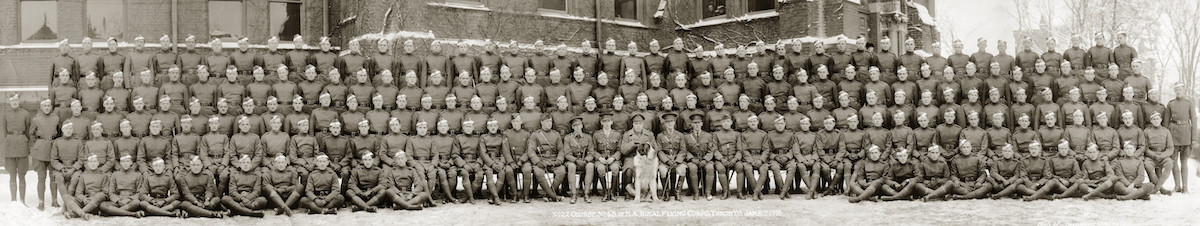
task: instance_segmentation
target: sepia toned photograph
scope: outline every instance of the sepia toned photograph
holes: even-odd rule
[[[0,0],[0,130],[0,198],[0,225],[1200,225],[1200,196],[1188,188],[1200,177],[1200,126],[1195,99],[1200,93],[1200,0],[50,0]]]

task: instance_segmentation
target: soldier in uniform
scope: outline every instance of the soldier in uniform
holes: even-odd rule
[[[945,194],[954,184],[950,181],[951,174],[949,164],[944,159],[940,146],[934,144],[928,147],[926,155],[917,168],[918,182],[915,189],[898,191],[897,194],[881,198],[883,200],[889,200],[904,199],[922,195],[921,200],[926,201],[929,199]]]
[[[361,153],[361,162],[362,166],[354,169],[350,175],[348,185],[347,194],[350,198],[352,205],[352,211],[356,212],[360,211],[375,212],[377,207],[382,205],[389,201],[389,197],[385,189],[388,189],[386,181],[388,180],[386,172],[375,164],[375,159],[372,152]]]
[[[635,191],[633,183],[635,172],[634,156],[645,156],[649,150],[658,145],[655,141],[654,135],[644,125],[645,117],[635,113],[631,118],[632,125],[632,129],[623,134],[620,146],[621,156],[624,157],[623,170],[625,171],[622,175],[627,193],[626,199],[629,200],[631,196],[640,191]]]
[[[480,145],[480,137],[475,131],[474,121],[467,119],[462,122],[462,133],[454,136],[453,144],[455,148],[449,157],[457,169],[452,175],[456,175],[461,177],[461,181],[465,182],[463,186],[466,193],[465,198],[461,200],[468,203],[474,204],[475,192],[482,191],[482,187],[486,175],[483,174],[483,167],[480,162],[480,156],[483,155],[483,146]],[[490,201],[495,203],[495,197]]]
[[[305,196],[300,199],[301,206],[305,207],[312,214],[320,213],[327,214],[336,214],[338,208],[342,208],[344,199],[341,194],[339,181],[341,177],[337,171],[329,167],[331,163],[328,156],[323,153],[318,153],[314,159],[313,164],[313,169],[305,179],[304,191]]]
[[[264,207],[268,202],[265,197],[261,197],[262,185],[263,181],[255,167],[258,162],[254,160],[252,156],[243,154],[236,161],[238,169],[231,169],[227,187],[230,189],[221,200],[222,205],[233,214],[260,218],[265,215],[259,209]]]
[[[268,119],[269,130],[263,133],[260,137],[260,144],[258,148],[264,157],[261,163],[263,173],[269,173],[274,167],[275,161],[274,157],[282,155],[286,157],[289,156],[295,156],[295,154],[288,152],[295,150],[289,148],[291,140],[290,136],[287,132],[283,132],[282,127],[283,123],[281,117],[273,116]]]
[[[1082,182],[1077,184],[1075,192],[1066,195],[1069,197],[1078,197],[1081,193],[1084,200],[1091,200],[1097,198],[1105,198],[1109,199],[1116,198],[1116,195],[1112,193],[1116,175],[1108,159],[1100,159],[1100,153],[1096,144],[1089,144],[1085,155],[1089,158],[1083,161],[1080,165],[1081,174],[1084,174]]]
[[[565,149],[559,152],[560,160],[566,169],[564,173],[567,181],[572,198],[571,203],[575,203],[579,196],[579,186],[575,182],[577,178],[577,173],[584,177],[578,181],[583,185],[582,191],[584,202],[590,203],[589,197],[594,177],[594,173],[593,156],[591,154],[595,148],[591,135],[585,134],[584,130],[583,119],[580,117],[575,117],[570,120],[572,129],[570,133],[563,136],[561,147]]]
[[[323,88],[322,93],[329,93],[330,97],[333,101],[332,105],[335,109],[342,110],[346,105],[345,101],[348,95],[350,94],[348,88],[342,81],[342,79],[338,69],[334,68],[328,72],[329,83],[325,84]]]
[[[1146,149],[1145,153],[1146,161],[1154,166],[1154,173],[1157,177],[1157,181],[1154,181],[1156,189],[1155,192],[1166,194],[1170,194],[1173,192],[1162,187],[1162,185],[1171,175],[1176,163],[1172,157],[1176,151],[1173,137],[1171,131],[1162,125],[1164,118],[1160,113],[1156,112],[1150,114],[1150,122],[1143,132],[1146,142]]]
[[[55,168],[53,172],[54,180],[54,184],[58,184],[62,185],[57,192],[62,194],[64,198],[64,203],[70,203],[75,200],[68,198],[76,188],[72,187],[79,181],[74,180],[83,170],[83,165],[86,160],[84,156],[96,156],[101,165],[95,169],[106,173],[111,167],[114,161],[113,149],[111,143],[106,139],[97,134],[87,141],[78,149],[71,150],[66,148],[60,149],[52,149],[51,158],[52,159],[51,166]],[[100,127],[93,123],[92,131]],[[74,128],[72,127],[63,127],[66,128]]]
[[[207,148],[202,148],[203,144],[201,134],[201,130],[199,126],[194,126],[193,121],[204,121],[202,117],[193,118],[191,115],[183,115],[180,119],[180,132],[174,135],[171,142],[173,152],[168,160],[175,167],[171,169],[177,174],[181,175],[188,170],[188,161],[195,156],[207,156]]]
[[[191,156],[186,162],[186,171],[178,171],[175,180],[178,184],[179,192],[181,201],[178,208],[185,212],[184,216],[190,216],[216,218],[223,218],[228,212],[217,210],[220,206],[220,199],[215,182],[216,178],[209,172],[204,170],[205,166],[200,156]]]
[[[375,89],[370,82],[370,79],[367,70],[364,68],[358,70],[354,72],[355,76],[357,82],[349,86],[348,93],[362,98],[358,99],[357,102],[358,106],[368,109],[370,109],[371,100],[370,97],[375,93]]]
[[[689,121],[692,129],[688,133],[684,135],[683,142],[687,151],[679,153],[681,161],[685,166],[688,186],[691,190],[693,200],[697,200],[702,196],[706,196],[711,202],[712,196],[712,185],[715,178],[715,169],[711,162],[713,157],[713,152],[717,151],[715,145],[712,134],[704,131],[703,127],[704,123],[704,117],[703,113],[688,114]],[[701,175],[704,179],[704,182],[701,181]],[[704,187],[703,191],[700,187]]]
[[[739,143],[737,148],[742,157],[740,161],[742,168],[738,171],[743,175],[739,178],[735,178],[735,184],[745,188],[754,189],[746,192],[754,196],[750,197],[756,201],[761,200],[764,185],[769,173],[769,166],[767,162],[770,158],[769,146],[767,132],[760,129],[758,125],[759,123],[757,116],[750,115],[747,119],[747,129],[741,132],[740,136],[738,137]]]
[[[394,160],[396,165],[386,171],[382,182],[386,187],[383,192],[387,195],[391,202],[395,204],[394,209],[421,210],[422,203],[429,202],[430,197],[425,184],[424,177],[417,168],[407,163],[408,159],[404,151],[395,152]]]
[[[658,144],[661,149],[657,150],[657,156],[660,163],[657,170],[659,181],[665,189],[660,199],[669,201],[671,195],[675,196],[675,201],[681,201],[679,197],[683,187],[679,185],[677,179],[686,174],[687,166],[684,161],[688,152],[683,133],[675,130],[676,119],[678,115],[674,113],[666,112],[661,117],[661,131],[657,136]]]
[[[1071,149],[1070,143],[1064,139],[1059,144],[1058,154],[1046,161],[1045,171],[1043,175],[1048,181],[1043,185],[1032,195],[1025,198],[1024,201],[1031,201],[1045,198],[1056,199],[1058,198],[1076,184],[1080,182],[1082,175],[1079,168],[1079,161],[1070,155]]]
[[[110,173],[105,191],[108,193],[107,200],[100,204],[115,207],[112,209],[102,209],[102,213],[107,215],[128,216],[139,218],[145,216],[140,200],[145,195],[143,189],[144,178],[142,173],[138,172],[136,167],[134,157],[130,155],[121,155],[118,164],[118,168],[114,171]]]
[[[863,161],[859,161],[855,164],[854,169],[849,186],[850,195],[848,202],[855,203],[865,200],[875,200],[877,195],[882,194],[881,187],[886,183],[890,181],[889,174],[889,164],[881,155],[882,152],[879,146],[871,145],[866,152],[866,159]]]
[[[986,197],[990,192],[992,188],[991,184],[987,183],[987,167],[982,155],[972,154],[976,146],[972,144],[969,140],[963,139],[958,148],[960,153],[950,160],[950,181],[955,185],[949,190],[951,194],[945,197],[948,199],[976,199]]]
[[[510,122],[510,129],[504,132],[508,145],[508,149],[512,157],[512,161],[508,162],[508,166],[512,168],[514,172],[515,183],[533,183],[531,182],[524,182],[533,180],[532,176],[532,165],[529,160],[530,156],[526,154],[528,148],[527,146],[531,133],[524,129],[524,125],[523,117],[519,115],[515,115]],[[516,195],[514,202],[524,200],[527,204],[529,201],[529,186],[519,187],[521,191],[519,196]],[[513,184],[514,194],[518,189],[517,184]],[[517,177],[523,175],[523,177]]]
[[[889,179],[880,186],[884,195],[881,199],[885,199],[885,201],[897,200],[896,195],[906,194],[903,196],[910,196],[913,190],[917,189],[923,177],[920,162],[915,162],[909,158],[910,152],[908,148],[899,148],[899,151],[896,151],[893,161],[889,162],[888,168],[885,173],[884,177]]]
[[[621,166],[621,152],[618,150],[622,136],[621,131],[614,131],[613,126],[614,122],[612,113],[602,113],[600,116],[600,129],[592,134],[592,139],[595,143],[595,149],[589,154],[593,160],[592,164],[595,168],[596,174],[601,186],[599,186],[604,196],[602,200],[606,202],[614,199],[614,184],[620,186],[619,177]]]
[[[150,172],[149,162],[155,158],[166,159],[173,155],[175,152],[172,145],[172,136],[162,134],[162,121],[158,120],[153,120],[150,124],[150,136],[142,137],[138,145],[136,160],[139,172],[144,173]],[[168,168],[174,168],[174,165],[169,165]]]
[[[100,210],[120,209],[110,205],[102,205],[103,202],[107,201],[107,191],[109,180],[109,174],[99,169],[100,163],[99,157],[90,154],[82,165],[86,167],[84,171],[74,176],[72,180],[75,187],[67,190],[74,191],[72,195],[64,196],[65,210],[64,215],[68,218],[78,218],[89,219]]]
[[[1188,156],[1192,155],[1190,148],[1195,141],[1197,133],[1195,124],[1196,116],[1193,103],[1190,100],[1190,92],[1183,83],[1177,82],[1174,86],[1176,98],[1167,103],[1167,107],[1168,111],[1165,118],[1170,122],[1167,126],[1172,136],[1175,147],[1175,151],[1172,157],[1173,161],[1178,161],[1177,167],[1171,169],[1175,175],[1176,192],[1187,193],[1188,173],[1187,163]]]
[[[10,159],[5,159],[6,163],[19,165],[17,166],[9,165],[5,168],[15,169],[12,174],[15,178],[9,183],[18,183],[18,178],[22,186],[9,191],[24,190],[25,173],[28,168],[19,166],[32,164],[33,169],[37,175],[38,181],[37,191],[39,199],[39,210],[44,210],[46,183],[50,184],[51,203],[56,208],[59,192],[57,181],[47,181],[48,173],[57,174],[57,171],[51,172],[52,154],[59,140],[71,141],[70,134],[63,136],[65,138],[56,140],[59,130],[59,117],[52,113],[51,99],[45,99],[40,102],[38,114],[31,119],[27,118],[30,114],[25,110],[16,106],[20,100],[10,99],[14,107],[11,112],[6,112],[6,135],[19,135],[21,139],[7,139],[6,143],[13,146],[5,146]],[[63,147],[64,154],[69,155],[70,160],[74,163],[80,147],[76,146],[74,150]],[[72,123],[68,121],[61,125],[65,129],[73,129]],[[18,160],[12,157],[23,151],[27,156]],[[33,145],[29,145],[28,141],[30,137],[34,138]],[[20,128],[17,133],[11,130]],[[64,191],[68,184],[63,184]],[[15,149],[23,145],[23,149]],[[60,192],[65,195],[70,195],[65,192]],[[16,196],[12,201],[17,201]],[[18,192],[13,192],[14,196]],[[22,201],[25,196],[21,196]]]
[[[1119,196],[1115,197],[1119,200],[1140,199],[1149,199],[1149,194],[1153,191],[1154,187],[1152,183],[1144,183],[1142,182],[1146,175],[1145,167],[1145,163],[1137,154],[1137,145],[1132,142],[1125,142],[1120,157],[1114,158],[1111,163],[1114,176],[1114,181],[1113,188]]]
[[[215,129],[221,124],[219,116],[213,116],[208,120],[210,130],[202,137],[202,153],[208,153],[202,157],[204,166],[212,176],[220,181],[225,181],[229,178],[226,173],[229,165],[226,148],[229,142],[229,134]],[[217,184],[218,189],[215,193],[220,194],[224,193],[226,187],[222,184]],[[119,144],[116,140],[113,144]]]
[[[161,158],[154,158],[150,164],[150,170],[145,173],[141,190],[142,196],[140,201],[140,205],[147,215],[154,216],[168,216],[183,217],[183,211],[177,208],[181,203],[180,198],[180,194],[177,189],[177,183],[174,178],[172,173],[168,172],[168,167],[165,160]]]
[[[559,160],[561,153],[562,135],[557,131],[553,129],[553,119],[548,115],[543,115],[539,121],[542,129],[531,133],[528,139],[525,154],[529,156],[529,161],[532,165],[532,174],[526,174],[527,178],[532,177],[534,178],[525,181],[527,190],[524,191],[528,193],[534,188],[532,183],[535,180],[539,183],[542,193],[547,196],[548,201],[557,201],[561,199],[557,194],[556,190],[561,187],[566,175],[565,169],[562,165],[563,161]],[[548,170],[553,170],[554,178],[548,178],[546,174]]]
[[[516,194],[518,190],[515,180],[514,168],[508,164],[514,162],[507,139],[501,132],[499,124],[496,120],[487,120],[485,133],[479,137],[480,152],[482,164],[483,176],[487,187],[493,198],[489,204],[499,205],[502,200],[516,201]],[[501,198],[500,195],[504,188],[510,189],[509,198]]]
[[[436,171],[436,181],[442,190],[444,197],[442,197],[443,203],[458,203],[459,199],[455,198],[453,194],[458,185],[457,176],[457,170],[454,165],[452,155],[455,149],[454,138],[450,131],[449,122],[443,119],[439,119],[436,126],[438,132],[432,139],[432,143],[429,144],[432,155],[432,160],[433,166],[430,170]]]
[[[764,147],[769,149],[766,152],[769,157],[766,161],[774,178],[774,185],[778,190],[782,200],[790,197],[789,191],[797,175],[804,175],[806,171],[798,168],[795,156],[798,150],[795,134],[787,130],[785,119],[781,117],[773,120],[774,130],[768,132]],[[786,175],[780,172],[781,169],[786,171]],[[765,174],[767,172],[759,172]]]
[[[78,156],[82,154],[84,150],[84,143],[80,137],[73,136],[74,127],[72,122],[68,121],[62,125],[63,136],[56,138],[48,149],[41,153],[34,153],[35,170],[39,175],[38,197],[39,195],[38,210],[44,210],[45,201],[44,196],[46,179],[45,175],[49,168],[54,166],[56,176],[54,180],[61,176],[73,176],[79,167],[77,160]],[[51,188],[52,207],[57,207],[57,200],[59,193],[63,193],[64,196],[69,195],[69,187],[64,180],[50,181]],[[41,160],[43,154],[48,161]],[[63,185],[63,189],[58,189],[59,185]],[[100,153],[106,156],[110,156],[106,153]],[[50,129],[52,133],[55,129]]]
[[[309,173],[314,170],[314,166],[315,156],[321,151],[318,151],[319,146],[318,139],[310,133],[309,119],[301,119],[297,124],[296,134],[291,136],[288,144],[286,153],[290,154],[289,158],[299,177],[301,177],[300,186],[306,185]]]
[[[1022,161],[1017,158],[1014,145],[1006,143],[1000,150],[998,155],[989,161],[989,181],[994,189],[994,193],[989,196],[993,199],[1007,198],[1016,194],[1025,195],[1032,194],[1033,190],[1026,186],[1024,182],[1025,178],[1024,172],[1025,168]]]

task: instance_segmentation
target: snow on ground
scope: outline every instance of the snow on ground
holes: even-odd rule
[[[1200,180],[1193,176],[1190,184],[1194,191],[1190,194],[1153,195],[1151,201],[1125,201],[1105,200],[1085,201],[1078,199],[1026,202],[1015,200],[980,200],[929,202],[909,201],[848,203],[843,196],[822,197],[816,200],[805,200],[798,196],[784,202],[774,195],[765,196],[765,201],[736,200],[692,201],[661,203],[602,202],[571,204],[566,202],[550,203],[538,201],[528,204],[522,203],[493,206],[480,199],[475,205],[465,204],[444,205],[420,211],[404,211],[382,210],[376,213],[342,211],[339,215],[316,215],[298,214],[291,218],[270,215],[261,219],[238,217],[222,219],[148,217],[143,219],[116,217],[97,218],[90,221],[63,218],[58,208],[49,208],[44,212],[16,203],[9,202],[8,176],[0,177],[0,208],[0,225],[204,225],[208,226],[225,225],[407,225],[482,224],[507,225],[627,225],[634,224],[731,225],[782,224],[789,225],[864,225],[873,224],[896,225],[960,225],[977,224],[1020,225],[1104,224],[1127,225],[1200,225],[1200,189]],[[31,184],[26,199],[29,205],[36,206],[36,195]],[[36,180],[33,173],[26,174],[31,182]],[[1168,182],[1167,188],[1174,187]]]

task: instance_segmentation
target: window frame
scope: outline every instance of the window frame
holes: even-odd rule
[[[300,4],[300,17],[301,15],[300,24],[300,35],[304,35],[305,26],[307,22],[304,18],[304,15],[306,15],[307,11],[303,0],[270,0],[268,3],[268,25],[271,25],[270,5],[273,3],[293,3]],[[278,44],[287,44],[289,43],[294,44],[292,37],[278,37],[279,39]],[[274,33],[269,35],[265,38],[268,38],[279,35]],[[268,31],[270,34],[270,27],[268,27]],[[242,27],[245,27],[244,22]]]
[[[711,20],[720,19],[724,19],[729,18],[730,11],[729,10],[728,0],[715,0],[720,2],[724,2],[725,9],[724,14],[714,16],[706,17],[704,16],[705,12],[704,1],[700,1],[700,7],[696,7],[698,8],[699,21]]]
[[[619,14],[619,9],[616,1],[621,1],[619,0],[613,0],[613,14],[609,16],[611,16],[612,20],[617,21],[621,21],[636,22],[640,24],[643,16],[643,11],[645,7],[642,7],[643,2],[639,0],[623,0],[626,1],[630,1],[634,2],[634,14],[635,18],[621,18],[616,16]]]
[[[129,18],[127,10],[129,7],[128,0],[115,0],[121,2],[121,14],[122,33],[124,33],[125,26],[129,26]],[[84,6],[84,32],[85,32],[84,36],[89,36],[89,34],[85,34],[88,32],[88,28],[91,27],[91,21],[88,14],[91,8],[88,4],[95,0],[86,0]],[[107,35],[106,37],[90,37],[94,40],[107,39]],[[117,39],[120,40],[126,37],[121,37]]]
[[[564,6],[562,10],[546,8],[543,8],[541,2],[542,0],[538,0],[537,5],[536,12],[539,14],[554,14],[568,16],[570,15],[569,11],[571,4],[571,0],[562,0]],[[447,0],[450,1],[452,0]]]
[[[213,2],[239,2],[241,5],[242,12],[240,24],[240,33],[242,37],[247,37],[247,27],[246,22],[247,14],[246,5],[246,0],[207,0],[205,4],[210,4]],[[214,37],[211,37],[212,27],[212,19],[210,16],[207,21],[208,23],[207,29],[209,37],[209,41]],[[237,42],[239,38],[234,38],[229,40],[221,39],[222,42]],[[209,7],[206,13],[211,14],[213,8]],[[268,22],[269,24],[269,17]],[[269,3],[268,6],[269,9]]]
[[[750,7],[750,2],[756,0],[745,0],[744,2],[745,4],[745,8],[744,6],[745,11],[744,14],[747,15],[757,14],[771,12],[777,11],[780,5],[778,1],[771,1],[772,5],[773,4],[772,8],[768,9],[760,10],[752,10],[748,7]]]
[[[53,25],[52,29],[56,31],[56,39],[33,40],[25,39],[28,37],[19,37],[20,39],[19,43],[54,43],[60,41],[63,37],[57,33],[61,33],[61,29],[59,29],[59,25],[57,8],[59,8],[59,0],[17,0],[17,6],[16,13],[18,32],[17,30],[19,36],[24,36],[23,31],[22,23],[24,10],[22,10],[22,2],[53,2],[55,10],[54,11],[56,19],[56,24]]]

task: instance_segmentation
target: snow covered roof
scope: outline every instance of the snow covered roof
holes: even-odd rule
[[[920,18],[921,22],[927,25],[934,26],[936,25],[936,21],[934,19],[929,13],[928,8],[918,3],[911,1],[907,1],[907,5],[916,9],[918,13],[918,17]]]

